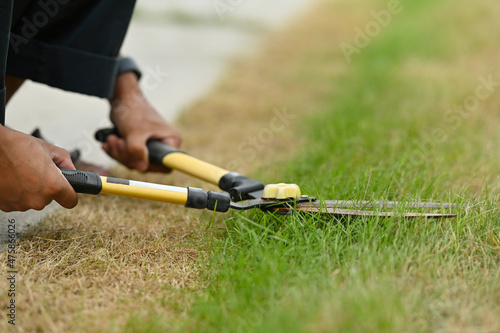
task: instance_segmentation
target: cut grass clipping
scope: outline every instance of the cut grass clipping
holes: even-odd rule
[[[430,0],[398,2],[402,9],[347,61],[339,45],[354,42],[357,34],[376,22],[373,13],[386,10],[392,1],[341,0],[324,2],[269,40],[258,55],[237,64],[214,92],[193,106],[179,122],[186,139],[186,151],[227,168],[228,160],[237,169],[267,183],[292,182],[299,184],[303,193],[325,199],[398,200],[409,201],[434,200],[465,204],[456,220],[403,220],[396,218],[360,218],[340,220],[317,215],[272,216],[257,211],[240,214],[217,215],[118,198],[85,198],[77,210],[58,214],[42,224],[43,231],[20,241],[20,265],[21,271],[19,321],[23,331],[162,332],[167,331],[256,332],[500,332],[500,225],[497,205],[500,144],[499,45],[498,1]],[[274,110],[290,114],[287,130],[276,131],[269,143],[250,146],[259,130],[269,128]],[[183,185],[205,186],[187,177],[143,175],[120,170],[120,176]]]

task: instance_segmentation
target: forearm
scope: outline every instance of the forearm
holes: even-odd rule
[[[128,72],[121,75],[117,78],[113,95],[110,100],[111,107],[110,116],[111,121],[116,125],[123,121],[127,121],[127,118],[133,117],[133,114],[144,109],[144,105],[148,103],[139,86],[139,82],[137,76],[132,72]],[[120,107],[125,104],[128,107]]]
[[[149,102],[140,89],[137,76],[132,72],[127,72],[118,77],[116,83],[113,96],[110,100],[111,107],[110,114],[110,119],[124,137],[134,132],[140,132],[144,136],[149,136],[155,133],[158,137],[174,135],[178,137],[178,133],[163,118]],[[176,145],[180,144],[177,140],[172,143]],[[164,132],[162,136],[161,132]]]
[[[139,82],[137,76],[132,72],[128,72],[119,76],[116,80],[115,88],[114,93],[110,100],[111,104],[112,102],[118,99],[122,99],[127,98],[134,95],[138,95],[143,96],[139,86]]]
[[[128,57],[124,57],[120,55],[117,78],[115,84],[113,95],[110,100],[112,104],[117,101],[125,99],[145,99],[139,86],[139,80],[142,75],[139,68],[132,58]]]

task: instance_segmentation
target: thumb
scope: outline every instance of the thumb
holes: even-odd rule
[[[68,152],[65,150],[56,146],[54,146],[42,140],[40,140],[40,142],[49,153],[50,157],[51,157],[54,164],[60,168],[72,169],[74,171],[75,167]]]
[[[55,182],[57,182],[56,188],[58,189],[54,196],[54,200],[59,203],[63,207],[68,209],[73,208],[77,205],[78,201],[78,197],[76,192],[66,179],[62,173],[59,168],[75,169],[70,156],[68,152],[58,147],[49,144],[42,140],[41,142],[47,150],[48,150],[54,164],[52,167],[52,171],[55,175]]]
[[[73,208],[77,205],[78,201],[78,195],[70,184],[64,176],[58,169],[60,175],[59,180],[59,185],[60,191],[58,191],[54,198],[59,204],[65,208],[69,209]]]

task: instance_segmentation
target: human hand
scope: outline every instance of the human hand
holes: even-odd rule
[[[78,196],[62,174],[59,168],[75,169],[70,157],[66,151],[34,137],[0,126],[0,210],[5,212],[16,211],[25,211],[29,209],[41,210],[54,200],[66,208],[74,208],[78,201]]]
[[[111,111],[110,116],[111,120],[121,134],[121,138],[114,135],[108,136],[107,141],[101,146],[106,153],[128,167],[136,169],[140,171],[147,171],[170,172],[170,170],[162,166],[150,164],[146,142],[151,139],[156,139],[176,148],[181,144],[181,136],[177,129],[163,119],[144,97],[137,84],[137,79],[133,73],[125,73],[118,78],[115,94],[111,101]]]

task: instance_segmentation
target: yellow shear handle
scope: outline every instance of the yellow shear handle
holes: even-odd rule
[[[230,208],[230,198],[227,194],[215,192],[206,192],[201,189],[190,187],[186,188],[149,183],[137,181],[120,179],[108,177],[101,177],[102,185],[102,189],[100,193],[105,194],[117,195],[141,199],[151,200],[181,205],[189,208],[204,209],[208,209],[212,211],[223,212],[227,212]]]
[[[162,142],[157,140],[151,140],[147,142],[149,158],[152,163],[159,164],[169,168],[181,171],[194,177],[216,185],[223,190],[228,192],[233,200],[237,201],[260,198],[261,192],[264,188],[264,184],[234,172],[229,171],[198,159],[185,153]]]
[[[213,184],[218,186],[222,177],[229,173],[229,171],[213,165],[181,152],[173,152],[163,157],[162,161],[162,165],[169,168],[181,171],[189,175]]]
[[[108,194],[164,202],[181,205],[189,208],[204,209],[220,212],[227,212],[231,206],[231,198],[225,193],[211,192],[213,191],[206,192],[201,189],[190,187],[186,188],[117,178],[100,176],[99,174],[90,172],[75,170],[61,169],[62,173],[69,183],[77,193],[96,194]]]
[[[200,179],[218,186],[222,178],[231,172],[196,158],[166,144],[158,140],[150,140],[147,144],[149,154],[149,158],[152,163],[162,165],[168,168],[180,171],[196,178]]]
[[[130,180],[125,180],[101,176],[102,188],[100,193],[150,200],[182,205],[186,205],[188,198],[188,188],[163,185],[143,182]]]

